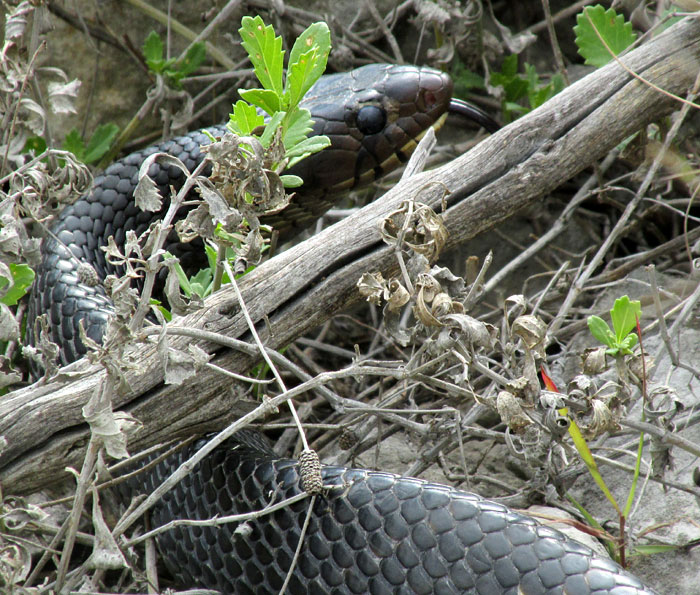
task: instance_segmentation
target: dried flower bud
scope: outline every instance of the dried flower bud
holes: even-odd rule
[[[318,455],[314,450],[303,450],[299,457],[299,469],[302,487],[308,494],[317,494],[321,492],[323,487],[323,480],[321,474],[321,467]]]
[[[97,286],[99,282],[99,278],[94,268],[90,264],[83,262],[79,267],[77,271],[77,275],[80,282],[85,285],[89,287],[93,287]]]
[[[345,450],[349,450],[355,446],[359,442],[359,438],[357,434],[353,429],[349,428],[344,428],[338,440],[338,443],[341,449]]]

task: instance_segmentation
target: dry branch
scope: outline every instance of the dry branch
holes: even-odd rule
[[[344,221],[272,259],[241,280],[240,287],[250,313],[268,347],[278,349],[359,299],[354,285],[362,272],[375,269],[391,275],[396,266],[391,249],[380,242],[377,223],[404,200],[415,198],[439,210],[444,189],[449,189],[445,218],[452,247],[492,227],[542,197],[596,161],[626,137],[679,106],[677,101],[637,80],[614,62],[574,84],[548,103],[489,138],[468,153],[438,169],[402,182],[382,198]],[[65,478],[64,466],[80,464],[89,435],[80,410],[105,377],[101,370],[79,361],[63,371],[81,372],[71,380],[64,375],[42,386],[31,386],[5,396],[0,403],[0,478],[5,493],[28,493]],[[131,350],[127,378],[131,389],[117,398],[114,407],[129,410],[144,423],[144,430],[131,441],[132,451],[181,433],[222,424],[249,410],[251,404],[237,397],[227,378],[206,368],[184,386],[166,386],[155,344],[145,343]],[[622,58],[627,67],[670,93],[685,96],[700,69],[700,19],[687,19]],[[206,308],[171,323],[245,338],[246,327],[233,293],[223,290],[206,300]],[[217,365],[242,374],[255,362],[251,357],[207,343],[201,343]],[[182,348],[191,340],[181,337],[172,339],[173,346]]]

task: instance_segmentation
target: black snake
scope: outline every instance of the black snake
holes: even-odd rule
[[[317,498],[286,593],[501,593],[634,594],[654,592],[620,567],[560,533],[503,506],[445,486],[386,473],[327,466],[322,469],[325,486],[341,486]],[[322,77],[304,102],[315,120],[314,133],[329,135],[333,146],[294,168],[306,183],[292,205],[274,220],[285,236],[307,225],[331,207],[336,193],[368,182],[406,160],[424,131],[452,109],[471,110],[452,99],[452,83],[448,76],[432,69],[409,66],[371,65],[345,74]],[[90,263],[101,278],[114,271],[101,250],[111,234],[121,246],[127,230],[144,231],[154,215],[137,210],[132,197],[139,168],[146,155],[163,151],[179,157],[191,171],[203,158],[199,148],[210,139],[200,130],[128,156],[115,163],[96,179],[91,193],[63,211],[43,245],[43,257],[30,300],[27,330],[32,341],[33,319],[40,313],[47,312],[52,339],[61,346],[61,362],[70,363],[86,353],[78,334],[81,319],[90,338],[100,341],[111,306],[101,286],[89,287],[80,282],[77,272],[81,260]],[[179,527],[160,535],[157,542],[176,583],[184,587],[204,586],[226,593],[278,593],[292,564],[308,509],[308,499],[244,525],[229,524],[218,527]],[[220,446],[152,509],[152,522],[156,527],[176,518],[202,519],[263,509],[269,503],[300,493],[297,462],[277,458],[256,435],[245,432]],[[135,489],[152,491],[197,449],[196,442],[160,463],[141,478]],[[182,172],[155,164],[149,173],[164,192],[183,183]],[[466,115],[493,130],[493,121],[474,109]],[[212,127],[208,132],[221,135],[224,127]],[[197,268],[184,254],[184,266]]]

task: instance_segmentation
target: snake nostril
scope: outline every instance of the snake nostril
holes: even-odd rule
[[[361,107],[357,114],[356,121],[356,125],[359,131],[365,135],[375,134],[382,131],[386,123],[387,116],[385,110],[377,106],[371,105]]]

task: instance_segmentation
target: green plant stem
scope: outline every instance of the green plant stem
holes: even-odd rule
[[[217,251],[216,264],[213,281],[212,282],[212,288],[211,293],[215,293],[221,286],[224,268],[223,262],[226,257],[226,247],[224,243],[219,243]]]
[[[164,25],[171,27],[173,31],[180,35],[191,43],[197,39],[197,34],[193,31],[178,21],[170,17],[165,13],[152,6],[143,0],[126,0],[132,5],[156,21]],[[207,54],[222,66],[228,70],[234,70],[236,65],[229,57],[210,42],[205,41]]]

